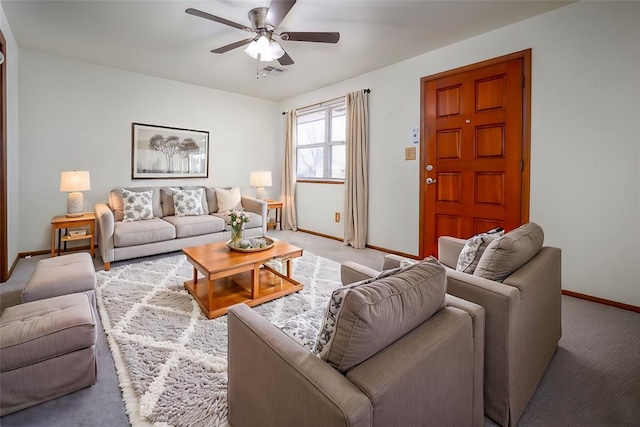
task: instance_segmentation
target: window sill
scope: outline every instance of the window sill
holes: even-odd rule
[[[344,180],[340,180],[320,179],[297,179],[296,182],[299,183],[323,184],[344,184]]]

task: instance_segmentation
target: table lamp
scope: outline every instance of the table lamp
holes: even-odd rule
[[[83,194],[80,192],[90,190],[90,176],[89,171],[63,171],[61,173],[60,192],[69,192],[67,203],[67,212],[66,217],[79,217],[83,215]]]
[[[254,172],[250,172],[250,186],[257,187],[257,198],[263,201],[266,197],[266,193],[264,187],[268,187],[272,186],[272,180],[271,171],[256,171]]]

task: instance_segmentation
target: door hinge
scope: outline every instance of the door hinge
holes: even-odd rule
[[[521,171],[524,171],[524,160],[522,160],[521,159],[520,164]]]
[[[525,86],[525,78],[524,74],[521,78],[521,87],[524,88]]]

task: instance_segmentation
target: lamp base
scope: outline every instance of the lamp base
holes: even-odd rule
[[[262,200],[266,199],[267,196],[264,187],[258,187],[256,191],[257,195],[257,199]]]
[[[84,212],[83,211],[83,194],[80,192],[72,192],[68,194],[67,207],[67,212],[66,217],[78,217],[83,216]]]

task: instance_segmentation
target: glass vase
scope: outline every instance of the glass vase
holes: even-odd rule
[[[231,244],[234,246],[238,247],[243,239],[243,234],[244,224],[242,224],[236,227],[232,227],[231,234]]]

